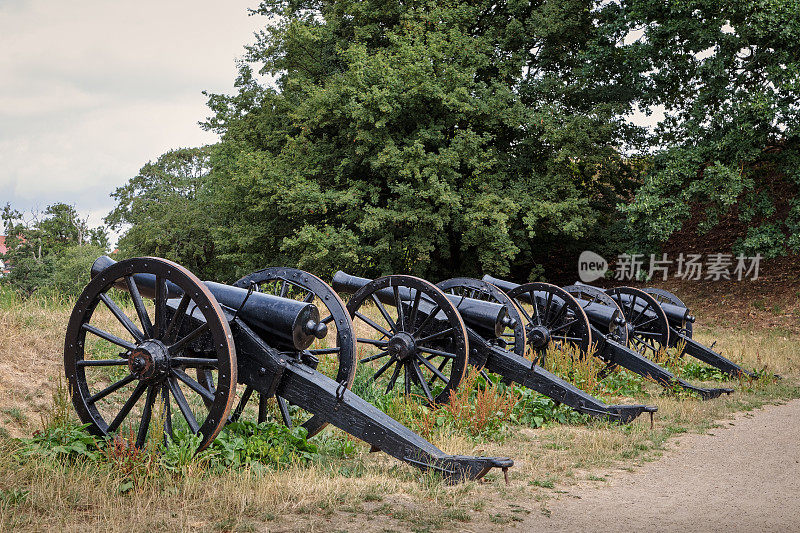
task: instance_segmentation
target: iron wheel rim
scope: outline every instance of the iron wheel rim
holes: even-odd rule
[[[197,451],[207,448],[225,425],[234,399],[237,380],[236,353],[230,329],[221,307],[205,285],[184,267],[165,259],[148,257],[124,260],[110,266],[95,276],[80,295],[72,312],[65,337],[64,359],[65,373],[74,405],[80,419],[94,435],[106,436],[119,430],[144,395],[145,401],[137,432],[136,447],[143,447],[147,439],[155,403],[160,396],[165,415],[164,432],[172,435],[172,401],[191,431],[202,436]],[[98,364],[98,360],[86,358],[86,336],[89,332],[107,342],[112,337],[127,343],[113,365]],[[85,369],[104,366],[123,366],[122,360],[128,366],[129,374],[100,391],[91,393]],[[168,323],[166,304],[173,286],[182,291],[180,306],[186,308],[192,303],[203,320],[186,335],[181,335],[181,328],[186,320],[186,313],[175,313]],[[158,346],[159,342],[169,351],[159,363],[167,369],[153,376],[135,373],[134,359]],[[132,342],[92,325],[91,320],[102,302],[133,338]],[[106,293],[120,280],[133,285],[137,294],[131,294],[137,316],[132,318],[109,298]],[[97,406],[98,402],[117,392],[122,392],[137,380],[133,391],[116,416],[109,422]],[[156,294],[154,298],[154,316],[150,317],[134,278],[135,273],[156,275]],[[185,369],[204,365],[216,367],[216,390],[210,391],[188,376]],[[201,423],[188,401],[179,381],[202,398],[207,413]],[[191,344],[202,338],[208,340],[215,357],[192,357]]]

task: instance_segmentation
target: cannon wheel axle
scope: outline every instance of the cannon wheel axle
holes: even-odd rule
[[[559,287],[548,283],[535,282],[521,285],[508,291],[507,295],[515,302],[525,320],[528,343],[532,350],[534,363],[541,365],[544,361],[545,355],[551,342],[557,346],[574,346],[584,355],[589,351],[592,345],[591,327],[586,315],[574,297]]]
[[[431,283],[416,277],[404,275],[391,275],[371,281],[353,294],[346,306],[355,324],[359,353],[364,356],[359,362],[380,365],[370,379],[374,382],[387,374],[386,391],[388,395],[397,385],[407,395],[417,395],[432,403],[446,403],[465,375],[468,359],[468,343],[466,329],[459,313],[444,293]],[[390,304],[385,296],[386,288],[394,294]],[[411,299],[407,301],[401,299],[402,294],[411,294]],[[402,387],[398,382],[402,373]],[[371,308],[377,312],[367,312]]]

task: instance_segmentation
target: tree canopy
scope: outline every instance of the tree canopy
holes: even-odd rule
[[[800,4],[793,0],[741,0],[722,2],[672,0],[656,2],[629,0],[631,23],[642,32],[642,51],[650,66],[646,104],[664,106],[667,115],[651,141],[658,149],[633,203],[625,208],[630,226],[640,231],[640,241],[659,244],[669,238],[689,217],[693,206],[701,205],[705,214],[699,229],[706,231],[718,224],[721,216],[732,211],[748,228],[739,245],[740,251],[771,256],[800,250],[800,200],[797,195],[800,179],[800,49]]]
[[[49,205],[43,212],[24,213],[7,204],[0,213],[5,228],[7,252],[0,257],[10,269],[10,273],[2,278],[3,282],[25,293],[30,293],[39,288],[50,286],[55,286],[63,292],[75,292],[76,285],[68,283],[64,277],[56,278],[57,266],[70,269],[80,257],[83,264],[81,286],[88,280],[89,255],[96,257],[107,249],[109,243],[106,231],[103,227],[90,228],[85,219],[81,219],[74,206],[62,203]],[[74,250],[77,248],[86,248],[87,250]]]
[[[226,221],[216,235],[221,257],[252,268],[265,261],[287,261],[323,273],[343,266],[373,275],[390,272],[408,272],[420,275],[476,274],[483,269],[505,275],[513,269],[527,275],[544,253],[541,242],[577,242],[595,233],[612,216],[632,174],[618,147],[637,140],[638,131],[621,118],[629,112],[642,84],[639,55],[622,41],[627,31],[619,5],[590,6],[583,1],[563,0],[556,2],[414,2],[402,4],[372,1],[302,2],[262,2],[256,12],[272,20],[247,50],[247,64],[241,65],[237,95],[211,95],[209,103],[214,114],[206,125],[223,136],[209,176],[219,215]],[[253,66],[276,79],[274,86],[259,85],[252,73]]]
[[[563,263],[586,247],[602,252],[653,249],[679,230],[698,204],[704,209],[706,230],[732,211],[751,228],[740,244],[743,250],[779,253],[800,246],[800,202],[795,198],[798,181],[798,4],[790,0],[715,2],[692,0],[417,1],[263,0],[252,12],[266,22],[246,49],[233,94],[209,94],[207,127],[222,138],[215,146],[167,153],[113,194],[120,206],[106,219],[113,227],[131,226],[119,244],[123,252],[167,255],[208,276],[229,279],[269,264],[290,264],[325,275],[339,267],[370,276],[405,271],[433,279],[486,272],[523,279],[536,277],[554,256]],[[664,108],[666,118],[652,131],[634,126],[628,118],[637,109]]]

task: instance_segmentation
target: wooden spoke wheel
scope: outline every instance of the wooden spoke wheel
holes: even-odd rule
[[[507,292],[508,297],[514,301],[524,318],[527,340],[532,352],[533,360],[538,364],[542,364],[547,350],[551,343],[557,347],[573,346],[580,351],[582,358],[588,352],[592,344],[591,330],[588,318],[579,304],[569,293],[552,284],[537,282],[521,285]]]
[[[644,288],[643,291],[653,297],[660,304],[665,303],[681,307],[688,308],[688,306],[673,293],[662,289],[654,288]],[[692,339],[693,329],[693,323],[684,319],[679,330],[679,332]]]
[[[586,285],[571,285],[562,288],[567,292],[571,294],[579,303],[585,311],[593,304],[609,307],[614,310],[614,314],[613,318],[617,318],[624,320],[624,315],[621,309],[613,298],[604,291],[595,287]],[[607,329],[609,337],[624,346],[628,346],[628,331],[625,323],[618,323],[612,319]]]
[[[526,346],[525,324],[522,316],[513,301],[501,290],[496,286],[478,279],[468,278],[453,278],[438,283],[437,285],[443,292],[462,297],[497,303],[505,306],[512,325],[507,326],[497,341],[502,347],[521,356],[525,356]]]
[[[658,303],[653,297],[642,290],[630,287],[617,287],[606,291],[614,300],[623,312],[627,323],[629,346],[645,357],[655,357],[667,349],[669,338],[669,324],[666,316]]]
[[[369,380],[380,386],[384,386],[387,394],[392,392],[396,386],[407,395],[416,395],[426,399],[429,403],[444,403],[449,400],[450,392],[456,389],[465,375],[468,359],[468,342],[465,326],[456,308],[442,291],[432,284],[419,278],[403,275],[393,275],[372,281],[354,293],[346,306],[354,322],[361,364],[372,364],[374,372]]]
[[[334,380],[345,385],[348,389],[352,386],[356,369],[356,348],[351,317],[339,296],[327,283],[312,274],[293,268],[271,267],[253,273],[238,280],[234,286],[258,291],[317,305],[320,309],[321,322],[327,325],[329,334],[323,339],[316,340],[313,346],[298,355],[304,362]],[[291,405],[282,397],[276,396],[274,404],[250,387],[246,387],[231,417],[233,422],[251,411],[247,406],[255,393],[259,398],[253,401],[253,414],[261,424],[276,408],[283,423],[290,427],[300,424],[307,430],[310,438],[318,433],[329,423],[317,415],[312,415],[296,406]]]
[[[80,419],[94,434],[103,436],[127,430],[134,434],[136,447],[143,447],[150,433],[152,438],[160,438],[150,428],[162,429],[169,435],[178,424],[201,436],[200,451],[208,446],[227,422],[234,398],[237,379],[236,354],[228,323],[220,306],[205,285],[186,269],[172,262],[157,258],[137,258],[122,261],[108,267],[93,278],[78,299],[71,316],[65,339],[64,364],[73,402]],[[208,369],[211,389],[187,375],[187,369]],[[201,340],[207,348],[200,358],[193,348]]]

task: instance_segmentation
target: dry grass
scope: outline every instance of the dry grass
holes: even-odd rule
[[[670,436],[687,431],[706,431],[731,413],[799,396],[795,383],[800,375],[800,350],[797,335],[779,331],[760,332],[698,327],[696,337],[704,343],[718,338],[717,348],[734,360],[751,367],[766,367],[785,376],[781,382],[735,383],[736,394],[707,402],[667,395],[650,383],[646,387],[648,394],[634,399],[659,406],[654,430],[643,418],[624,428],[598,421],[579,426],[555,425],[535,430],[516,426],[502,443],[474,438],[468,431],[431,433],[434,444],[451,453],[512,456],[515,460],[510,487],[503,484],[498,473],[490,474],[488,483],[468,483],[450,488],[382,454],[370,454],[363,445],[355,458],[331,460],[279,470],[249,470],[212,475],[198,471],[181,475],[162,475],[146,480],[133,489],[120,494],[120,472],[85,464],[66,465],[50,461],[3,460],[0,464],[0,530],[126,531],[130,530],[209,531],[280,531],[484,529],[500,528],[531,512],[541,512],[551,491],[577,481],[600,479],[612,468],[626,468],[659,456]],[[0,298],[0,423],[4,433],[16,436],[29,435],[52,408],[52,394],[62,373],[61,352],[69,306],[56,300],[18,302]],[[18,443],[0,435],[0,454],[9,459]],[[571,369],[591,381],[593,369]]]

